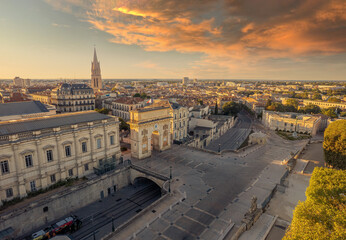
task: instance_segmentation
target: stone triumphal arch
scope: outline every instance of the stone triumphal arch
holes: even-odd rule
[[[172,131],[172,109],[169,104],[162,103],[158,104],[154,103],[153,105],[143,108],[130,111],[130,121],[129,121],[131,132],[131,154],[133,158],[142,159],[151,156],[152,150],[162,151],[170,148],[172,140],[171,141]]]

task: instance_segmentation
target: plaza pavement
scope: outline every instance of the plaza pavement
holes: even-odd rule
[[[305,192],[310,180],[310,174],[315,166],[323,166],[324,162],[322,143],[311,143],[313,144],[308,144],[306,148],[297,160],[297,163],[292,171],[285,180],[281,189],[275,192],[275,194],[271,200],[266,211],[250,230],[241,235],[240,240],[253,239],[258,239],[275,240],[282,239],[288,226],[292,220],[294,210],[299,201],[304,201],[306,198]]]
[[[227,153],[220,155],[216,155],[181,146],[174,145],[172,149],[162,152],[153,152],[152,157],[142,160],[132,159],[132,163],[168,176],[170,165],[173,169],[173,178],[175,185],[171,188],[187,195],[183,201],[173,205],[167,204],[166,209],[154,222],[149,221],[149,216],[144,215],[136,220],[137,225],[130,225],[118,234],[106,239],[119,239],[120,233],[122,238],[143,239],[170,239],[174,240],[189,239],[206,239],[210,240],[223,238],[231,228],[238,229],[244,215],[249,209],[252,196],[256,195],[258,199],[258,207],[262,206],[270,197],[275,186],[279,184],[286,171],[286,167],[281,165],[281,161],[288,158],[292,152],[297,152],[305,145],[307,141],[286,141],[273,133],[265,145],[255,150],[250,149],[248,154],[243,152],[242,157],[235,153]],[[234,231],[232,230],[227,237],[231,236]],[[139,233],[133,237],[134,232]]]

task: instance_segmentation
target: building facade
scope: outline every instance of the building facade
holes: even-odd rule
[[[82,177],[87,175],[93,173],[93,168],[99,167],[103,162],[111,160],[114,162],[118,162],[120,158],[119,129],[119,122],[113,117],[97,113],[93,111],[88,112],[64,114],[21,121],[0,123],[0,206],[3,201],[7,201],[17,197],[24,197],[30,192],[46,188],[60,180],[64,180],[69,178]]]
[[[121,117],[125,120],[129,120],[130,118],[130,111],[137,109],[142,108],[149,104],[149,100],[143,100],[142,98],[138,97],[124,97],[113,100],[108,100],[108,104],[104,104],[107,108],[112,110],[112,114],[115,116]]]
[[[175,103],[171,103],[171,106],[173,110],[173,135],[172,139],[177,141],[181,141],[185,138],[186,138],[188,134],[188,130],[189,114],[188,108],[180,106],[179,104]]]
[[[311,105],[316,105],[323,109],[324,108],[328,108],[333,107],[338,108],[342,110],[346,110],[346,104],[344,103],[336,103],[324,101],[305,100],[303,100],[303,102],[304,106]]]
[[[51,95],[51,104],[55,106],[58,112],[62,113],[67,112],[85,111],[90,110],[95,110],[95,98],[94,94],[93,89],[85,84],[73,84],[63,83],[56,88],[52,90]]]
[[[283,113],[271,111],[263,111],[262,119],[262,123],[268,128],[272,130],[286,131],[290,132],[307,133],[313,136],[320,130],[321,121],[321,117],[307,114],[289,113]]]
[[[21,88],[29,87],[31,84],[31,80],[29,79],[23,79],[19,77],[15,77],[13,80],[13,85],[17,87],[23,87]]]
[[[102,89],[103,87],[101,75],[100,63],[97,58],[96,50],[94,47],[94,56],[93,61],[91,64],[91,87],[96,91]]]

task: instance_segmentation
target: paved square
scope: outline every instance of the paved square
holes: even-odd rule
[[[205,227],[199,223],[196,222],[185,217],[181,217],[181,218],[177,220],[176,225],[184,229],[191,234],[198,236],[204,231]]]

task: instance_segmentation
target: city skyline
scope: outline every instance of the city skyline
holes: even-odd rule
[[[346,41],[344,13],[346,6],[342,1],[288,1],[284,3],[276,3],[270,0],[266,4],[250,1],[211,1],[207,0],[183,2],[179,1],[140,1],[98,1],[60,0],[62,1],[38,0],[19,1],[15,0],[0,2],[0,24],[3,33],[0,42],[1,64],[0,79],[12,79],[16,76],[35,79],[90,79],[90,64],[92,60],[94,43],[96,45],[102,73],[103,79],[166,79],[178,79],[184,76],[201,79],[242,79],[295,80],[345,80]]]

